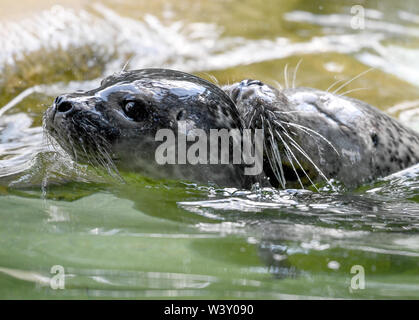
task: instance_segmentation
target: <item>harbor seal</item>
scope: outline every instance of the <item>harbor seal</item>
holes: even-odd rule
[[[220,88],[205,80],[186,73],[164,69],[145,69],[118,73],[106,78],[101,83],[100,87],[90,91],[65,94],[56,98],[53,105],[44,113],[44,125],[46,130],[58,143],[66,151],[77,161],[91,163],[95,166],[101,165],[113,172],[117,170],[138,172],[154,178],[171,179],[181,179],[205,183],[212,182],[218,185],[229,186],[243,186],[250,187],[256,178],[244,175],[245,164],[232,164],[233,145],[230,140],[228,147],[229,158],[226,164],[196,164],[182,163],[161,165],[156,162],[155,153],[163,141],[156,141],[157,132],[162,129],[178,132],[181,123],[185,124],[188,134],[199,128],[207,133],[217,129],[232,129],[243,130],[241,118],[235,105],[226,93]],[[186,141],[187,148],[194,142]],[[179,151],[175,148],[177,158]]]
[[[338,180],[350,188],[419,163],[419,134],[377,109],[361,101],[310,88],[300,88],[279,90],[258,80],[245,80],[228,86],[220,87],[193,75],[178,71],[165,69],[144,69],[118,73],[103,80],[99,88],[90,91],[65,94],[56,98],[53,105],[44,113],[44,124],[47,132],[77,161],[103,165],[109,169],[136,171],[159,178],[183,179],[226,186],[246,188],[257,182],[262,185],[284,188],[304,188],[322,182],[330,183],[330,179]],[[181,122],[186,123],[188,132],[194,132],[199,129],[207,133],[214,129],[263,130],[263,171],[256,175],[245,175],[246,162],[233,163],[232,156],[235,146],[231,139],[228,144],[229,162],[222,164],[193,164],[183,163],[159,165],[155,159],[155,153],[161,142],[156,141],[156,133],[161,129],[178,130]]]

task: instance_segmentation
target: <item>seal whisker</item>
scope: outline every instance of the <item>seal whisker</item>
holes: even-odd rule
[[[296,88],[295,87],[296,76],[300,65],[302,61],[302,57],[298,62],[294,70],[292,85],[292,88]]]
[[[261,122],[262,128],[262,130],[265,131],[265,128],[264,123],[266,122],[268,125],[268,131],[270,135],[270,139],[269,140],[270,144],[270,148],[266,147],[265,139],[264,141],[265,149],[270,151],[270,156],[268,156],[268,160],[276,178],[281,185],[284,190],[286,186],[286,181],[284,172],[283,170],[281,158],[279,153],[277,149],[275,148],[276,144],[273,138],[274,137],[270,125],[269,121],[265,121],[265,119],[261,113],[260,115]]]
[[[295,160],[310,182],[317,191],[318,191],[317,187],[316,186],[308,175],[306,171],[298,160],[296,156],[294,154],[291,149],[282,137],[278,130],[275,130],[275,132],[279,138],[280,138],[286,149],[290,152],[292,156]],[[304,189],[304,187],[299,176],[297,171],[294,166],[292,161],[286,151],[287,156],[290,161],[291,165],[294,170],[295,173],[302,188]],[[286,135],[294,141],[291,137],[290,137],[284,132],[285,136]]]
[[[336,152],[338,156],[340,156],[339,152],[337,150],[331,142],[322,135],[319,133],[309,128],[292,122],[288,122],[280,120],[283,123],[294,127],[301,130],[306,133],[312,137],[313,137],[310,133],[310,132],[313,133],[319,137],[327,143],[328,143],[331,148]],[[277,122],[276,120],[273,121]]]
[[[108,152],[106,147],[102,145],[98,144],[97,147],[97,156],[95,157],[108,172],[112,175],[114,174],[112,173],[118,173],[118,171]]]
[[[58,153],[62,153],[62,149],[61,147],[53,136],[48,133],[46,136],[47,138],[47,143],[52,149],[53,150]],[[57,136],[58,134],[61,138],[61,135],[57,133]]]
[[[121,177],[117,168],[110,154],[109,155],[110,146],[108,141],[100,134],[96,136],[101,140],[101,144],[98,144],[98,149],[100,156],[99,158],[102,159],[103,165],[106,169],[110,175],[115,176],[119,178],[121,178]]]
[[[332,83],[332,84],[324,91],[329,92],[329,90],[339,83],[345,80],[346,79],[342,79],[338,80]]]
[[[283,143],[285,148],[286,148],[285,153],[290,163],[302,189],[305,189],[303,184],[293,163],[293,161],[289,154],[290,152],[294,158],[295,158],[294,154],[293,154],[288,145],[284,140],[280,134],[276,131],[275,131]],[[300,166],[304,172],[304,169]]]
[[[298,160],[294,154],[291,150],[289,146],[284,142],[286,146],[291,153],[291,154],[297,163],[298,165],[301,169],[309,181],[313,186],[316,190],[317,191],[319,191],[317,187],[309,176],[305,169],[304,168]],[[297,176],[298,178],[298,174],[296,171]]]
[[[88,163],[92,165],[92,166],[95,170],[97,173],[97,168],[96,170],[95,165],[100,165],[100,163],[96,156],[94,152],[89,153],[86,149],[85,147],[86,143],[81,135],[79,138],[80,145],[81,149],[82,147],[83,153]],[[84,132],[85,130],[86,132],[85,128],[82,128]]]
[[[283,87],[279,82],[275,80],[274,82],[277,87],[279,90],[283,90]]]
[[[105,165],[104,166],[109,174],[112,176],[120,177],[120,176],[119,172],[111,158],[107,150],[102,148],[103,147],[98,147],[98,150],[103,157],[104,157],[103,160]]]
[[[297,111],[269,111],[271,112],[279,114],[285,114],[300,113],[306,113],[313,112],[315,111],[299,110]]]
[[[303,172],[304,174],[307,178],[316,191],[318,192],[319,190],[307,173],[306,171],[302,166],[294,154],[295,153],[291,153],[291,154],[294,158],[297,163]],[[296,173],[297,175],[298,177],[298,173]],[[304,190],[304,187],[303,188]]]
[[[285,188],[285,176],[284,179],[283,181],[282,177],[278,171],[278,168],[276,163],[274,163],[274,158],[272,155],[271,149],[269,148],[268,148],[266,140],[264,139],[263,141],[265,151],[266,149],[267,157],[268,161],[271,167],[275,177],[281,185],[284,190]],[[261,125],[262,127],[263,132],[264,131],[264,127],[263,120]]]
[[[293,142],[290,143],[309,161],[314,167],[317,171],[327,183],[331,186],[334,191],[336,191],[334,187],[329,180],[325,175],[323,172],[313,161],[301,147],[297,142],[289,136],[288,136]]]
[[[288,77],[288,63],[287,63],[284,68],[284,74],[285,88],[289,89],[287,88],[289,88]]]
[[[276,147],[275,148],[274,140],[275,139],[271,138],[271,148],[273,152],[273,154],[277,162],[277,167],[279,167],[279,172],[282,179],[282,184],[284,189],[286,185],[286,180],[283,168],[282,161],[280,153]]]
[[[290,153],[293,153],[289,151],[289,147],[288,147],[285,142],[285,144],[284,144],[287,150],[285,150],[285,153],[290,162],[290,163],[295,174],[300,185],[302,189],[305,189],[300,177],[294,165],[292,158],[290,157]],[[295,158],[294,154],[293,157]]]
[[[257,111],[254,109],[250,109],[243,115],[243,119],[245,120],[249,117],[248,116],[251,112],[255,113]]]
[[[370,88],[354,88],[356,89],[352,89],[339,94],[338,96],[340,97],[352,92],[363,90],[367,90]]]
[[[283,171],[282,162],[279,153],[274,146],[276,146],[272,137],[270,137],[270,148],[266,150],[270,150],[270,154],[268,158],[272,169],[275,175],[275,176],[283,189],[287,188],[286,187],[286,181],[285,176]]]
[[[306,171],[296,157],[284,139],[278,131],[279,130],[274,131],[279,138],[282,142],[285,148],[286,148],[285,153],[291,165],[302,188],[304,189],[304,187],[296,169],[293,162],[292,158],[294,158],[297,164],[301,169],[315,189],[318,190],[317,188],[311,179],[308,175]],[[276,122],[276,124],[284,130],[284,134],[293,141],[296,142],[287,134],[285,129],[281,124],[272,119],[274,123]],[[267,122],[270,129],[271,129],[271,123]],[[279,153],[277,149],[278,148],[274,148],[275,151]],[[281,164],[281,170],[282,168],[282,161]],[[268,111],[268,113],[273,113],[269,111]],[[290,156],[291,153],[292,159]],[[273,142],[270,143],[273,144]]]
[[[269,121],[267,122],[270,136],[268,137],[270,138],[271,152],[273,155],[276,162],[275,164],[278,169],[279,166],[280,176],[282,180],[281,186],[282,185],[284,189],[285,188],[286,182],[285,175],[283,169],[282,160],[279,152],[274,140],[274,134],[272,130],[271,123],[270,125]]]
[[[88,153],[84,146],[85,144],[84,140],[80,138],[81,145],[88,162],[92,163],[92,161],[106,169],[110,175],[114,176],[115,175],[119,177],[119,173],[113,161],[109,154],[110,145],[106,138],[95,130],[95,135],[89,134],[89,129],[94,128],[94,124],[88,119],[85,120],[89,126],[86,125],[86,123],[79,123],[81,129],[86,132],[86,136],[90,137],[94,145],[96,145],[95,151]]]
[[[74,155],[74,160],[77,162],[79,158],[77,150],[75,146],[74,140],[69,136],[68,138],[70,142],[72,149],[72,151]]]
[[[323,172],[314,162],[308,155],[302,147],[289,135],[287,133],[285,129],[282,124],[281,124],[276,121],[274,122],[279,125],[283,130],[284,135],[289,139],[291,140],[291,144],[311,163],[318,172],[326,181],[334,190],[334,188],[333,186]],[[302,167],[303,171],[305,170]]]
[[[123,67],[121,71],[121,72],[125,72],[127,67],[131,61],[132,59],[132,57],[130,57],[126,62]]]
[[[87,151],[85,148],[85,144],[83,139],[80,135],[79,139],[81,148],[82,148],[85,156],[86,156],[87,160],[90,164],[94,165],[92,161],[91,160],[91,156]]]
[[[274,131],[279,139],[281,140],[283,144],[286,149],[284,152],[289,161],[298,180],[301,187],[304,189],[304,186],[302,182],[294,165],[293,161],[293,157],[306,175],[308,175],[307,174],[304,169],[299,163],[294,154],[286,142],[278,131],[279,130],[274,130]],[[280,154],[277,147],[273,147],[278,145],[274,143],[274,135],[272,131],[272,127],[270,122],[268,121],[267,123],[270,130],[269,130],[271,134],[271,143],[274,154],[278,154],[277,158],[277,162],[279,162],[279,166],[284,180],[285,182],[285,176],[282,165]],[[272,116],[275,116],[272,111],[268,110],[266,112]],[[281,124],[277,123],[284,131],[285,129]],[[270,119],[273,123],[274,123],[274,119]],[[289,157],[291,153],[292,157]]]
[[[331,93],[336,94],[337,94],[338,91],[342,89],[346,86],[352,82],[357,79],[374,69],[376,68],[370,68],[362,72],[356,76],[349,80],[344,83]]]
[[[214,84],[219,85],[219,82],[217,78],[213,75],[206,72],[203,72],[203,74],[207,76],[207,77],[211,79],[211,80]]]
[[[69,131],[60,131],[58,134],[59,138],[62,139],[67,139],[69,143],[69,150],[65,149],[64,150],[72,154],[73,158],[77,158],[77,154],[74,149],[75,149],[75,145],[73,140]]]
[[[246,126],[249,127],[249,126],[252,122],[255,115],[256,115],[257,111],[258,110],[254,109],[252,116],[251,116],[249,121],[247,121]],[[263,118],[262,120],[262,125],[263,123]]]

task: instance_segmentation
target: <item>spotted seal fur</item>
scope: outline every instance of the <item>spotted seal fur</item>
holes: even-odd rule
[[[47,132],[77,161],[99,164],[118,170],[132,170],[156,177],[185,179],[205,183],[212,182],[221,186],[249,187],[256,182],[266,185],[285,188],[306,187],[321,181],[339,180],[348,186],[354,186],[408,167],[419,162],[419,134],[377,109],[361,101],[310,88],[300,88],[279,90],[257,80],[246,80],[221,88],[201,78],[178,71],[163,69],[144,69],[118,73],[103,80],[98,88],[90,91],[65,94],[57,97],[53,105],[45,112],[44,121]],[[188,130],[201,129],[207,132],[211,129],[264,129],[263,172],[256,176],[245,176],[243,164],[197,164],[157,165],[154,156],[155,150],[161,142],[154,141],[158,129],[178,129],[179,121],[187,122]],[[234,148],[230,140],[230,151]]]

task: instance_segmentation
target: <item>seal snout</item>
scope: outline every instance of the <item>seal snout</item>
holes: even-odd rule
[[[84,97],[68,94],[64,94],[57,97],[54,102],[52,108],[54,115],[54,117],[58,116],[60,117],[73,115],[76,112],[85,109],[91,109],[93,101],[89,101],[89,97]]]
[[[264,83],[258,80],[248,79],[246,79],[237,84],[232,90],[231,93],[231,97],[234,102],[237,103],[240,98],[240,100],[247,99],[259,91],[257,90],[262,90],[263,86],[264,88]]]

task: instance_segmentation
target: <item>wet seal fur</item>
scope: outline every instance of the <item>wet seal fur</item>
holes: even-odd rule
[[[221,88],[203,79],[183,72],[165,69],[144,69],[118,73],[103,80],[99,88],[85,92],[78,92],[59,96],[44,115],[44,124],[47,131],[75,160],[104,166],[111,170],[132,170],[158,178],[183,179],[206,183],[211,182],[221,186],[249,187],[256,182],[269,186],[286,188],[305,187],[334,178],[350,188],[419,163],[419,134],[377,109],[361,101],[310,88],[300,88],[279,90],[257,80],[246,80]],[[179,121],[185,121],[190,132],[194,129],[203,129],[206,133],[211,129],[264,129],[264,145],[263,172],[256,176],[244,176],[245,164],[196,164],[158,165],[154,159],[155,149],[162,143],[154,140],[158,129],[171,129],[176,133]],[[233,146],[230,140],[230,159]]]

